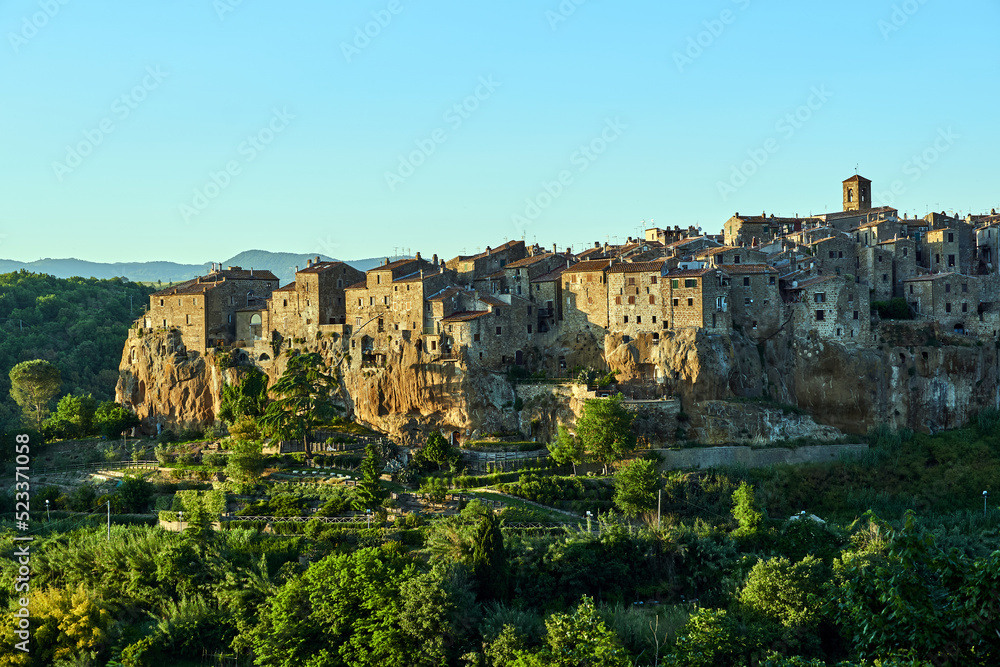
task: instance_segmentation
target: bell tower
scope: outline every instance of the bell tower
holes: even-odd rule
[[[843,182],[843,211],[860,211],[872,209],[871,200],[871,181],[856,174]]]

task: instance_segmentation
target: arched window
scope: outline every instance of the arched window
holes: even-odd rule
[[[854,201],[854,196],[853,189],[849,188],[847,192],[847,200],[849,203]]]

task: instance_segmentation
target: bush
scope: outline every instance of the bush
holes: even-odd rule
[[[191,452],[183,452],[177,456],[177,461],[180,465],[187,466],[197,465],[199,461],[198,456]]]
[[[911,320],[914,316],[905,298],[894,298],[887,301],[875,301],[871,303],[871,310],[877,313],[881,319],[898,320]]]

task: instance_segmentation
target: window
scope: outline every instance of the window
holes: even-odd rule
[[[693,298],[690,298],[690,296],[687,300],[687,305],[690,307],[694,305],[693,302]]]
[[[527,314],[530,315],[532,314],[532,308],[533,307],[529,306],[527,308]]]
[[[186,315],[186,324],[189,325],[191,324],[190,317],[190,315]]]
[[[634,277],[630,277],[629,279],[628,277],[628,285],[631,286],[635,285],[635,279]]]
[[[500,326],[496,327],[496,335],[498,336],[502,335],[502,327],[498,327]]]
[[[914,290],[913,285],[910,285],[909,288],[909,292],[912,296]]]
[[[888,278],[887,274],[882,274],[882,281],[884,282],[888,282]]]
[[[967,293],[968,291],[968,285],[967,283],[963,283],[962,286],[962,291],[963,293]]]
[[[178,306],[181,306],[182,302],[182,301],[179,297],[178,302]],[[235,297],[231,297],[232,300]],[[231,304],[233,303],[231,300]]]
[[[695,288],[699,285],[697,279],[685,279],[685,287],[688,288]]]
[[[838,254],[838,258],[842,259],[843,257],[843,251],[839,251]]]
[[[748,305],[752,304],[752,300],[750,297],[746,297],[744,300],[744,305]]]
[[[940,256],[939,254],[935,254],[935,261],[934,259],[935,264],[941,263],[940,262]]]
[[[825,320],[825,311],[823,310],[817,310],[816,313],[816,319],[817,321],[821,321]]]
[[[741,262],[741,256],[739,255],[735,255],[734,258],[734,264],[740,264]]]
[[[369,297],[369,305],[372,306],[374,305],[374,297]]]
[[[962,311],[963,313],[967,313],[968,311],[968,304],[965,302],[963,302],[962,305]]]
[[[629,295],[628,300],[629,305],[634,305],[636,302],[636,297],[634,296],[630,296]]]
[[[650,277],[650,283],[653,284],[657,284],[657,276],[654,275]]]
[[[758,322],[755,320],[753,320],[752,323],[752,329],[756,330],[758,327]]]
[[[287,307],[287,299],[283,299],[283,307]],[[360,302],[360,298],[359,301],[359,306],[361,305]]]
[[[776,280],[774,276],[770,276],[769,278],[769,282],[768,284],[773,286],[776,282]]]
[[[651,305],[655,305],[655,295],[649,295],[649,304]]]
[[[946,303],[946,309],[945,307],[946,313],[950,313],[951,311],[951,303],[949,302],[950,303]]]
[[[836,255],[835,256],[835,251],[831,251],[833,250],[829,251],[829,257],[830,259],[834,259]]]
[[[636,318],[636,322],[637,324],[641,324],[641,316],[637,316]]]
[[[678,307],[679,305],[679,299],[677,298],[675,298],[672,300],[672,304],[674,307]]]
[[[835,335],[839,336],[837,337],[842,336],[842,329],[840,328],[837,329],[837,334]]]
[[[615,304],[617,305],[621,305],[622,301],[621,300],[621,296],[615,296]]]
[[[381,276],[380,274],[376,274],[377,282],[377,284],[380,284],[381,282]]]
[[[624,324],[628,324],[629,318],[630,317],[626,315],[625,317],[624,315],[623,322]]]
[[[825,293],[815,293],[814,296],[814,302],[817,303],[824,303],[825,301]]]
[[[954,241],[954,234],[950,232],[948,234],[948,241],[949,243],[953,243]]]
[[[859,318],[859,311],[853,311],[853,318],[854,320],[858,320]]]
[[[945,291],[946,293],[950,293],[951,291],[951,284],[946,284],[945,287]]]
[[[233,318],[232,314],[229,314],[228,318],[228,322],[231,323],[232,323],[232,318]]]
[[[532,334],[532,325],[528,324],[530,325],[527,325],[527,332],[528,334]]]
[[[903,254],[902,252],[903,257],[907,257],[908,255],[908,248],[903,248]]]
[[[655,316],[652,316],[652,323],[655,324],[657,323],[657,316],[653,315]]]
[[[232,295],[230,297],[230,305],[235,305],[235,297],[236,296]],[[180,298],[178,301],[178,305],[180,305]]]
[[[164,319],[162,321],[162,325],[165,329],[167,326],[167,321],[168,320]]]

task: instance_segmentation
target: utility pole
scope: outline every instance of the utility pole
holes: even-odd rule
[[[110,501],[107,501],[107,540],[110,541]]]

